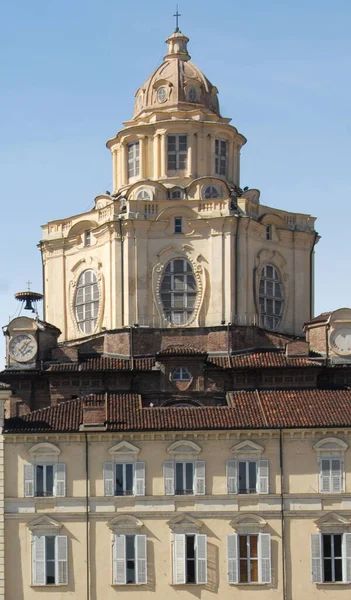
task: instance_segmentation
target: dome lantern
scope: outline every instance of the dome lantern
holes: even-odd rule
[[[166,41],[168,45],[168,50],[164,60],[168,60],[174,58],[179,60],[188,61],[192,57],[188,54],[187,45],[188,41],[189,43],[189,38],[180,31],[176,31],[169,36]]]

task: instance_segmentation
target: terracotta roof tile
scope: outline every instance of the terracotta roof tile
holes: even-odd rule
[[[206,356],[207,352],[192,347],[178,346],[171,346],[161,350],[157,354],[158,357],[165,356]]]
[[[142,407],[141,399],[138,394],[110,394],[108,398],[108,421],[107,430],[112,431],[139,431],[247,429],[333,427],[351,427],[351,390],[343,390],[299,389],[301,390],[249,391],[238,391],[229,393],[229,406],[223,407]],[[7,419],[5,423],[5,432],[45,432],[56,431],[69,432],[78,431],[83,419],[83,404],[88,400],[96,405],[104,405],[105,396],[93,394],[88,397],[67,401],[55,406],[32,412],[20,418]]]
[[[309,320],[304,323],[304,326],[315,323],[324,322],[328,321],[329,318],[332,313],[332,311],[328,311],[328,312],[321,313],[320,315],[316,316]]]
[[[121,371],[130,370],[132,366],[130,359],[124,358],[102,357],[92,358],[82,362],[62,363],[52,364],[47,370],[50,372],[74,372],[79,371],[83,372],[92,371]],[[155,358],[135,358],[133,361],[133,368],[136,370],[152,370],[155,364]]]
[[[282,368],[311,367],[318,366],[315,361],[313,361],[306,357],[299,357],[289,358],[282,352],[262,352],[250,353],[227,356],[214,356],[208,357],[207,362],[223,369],[245,369],[268,368]]]

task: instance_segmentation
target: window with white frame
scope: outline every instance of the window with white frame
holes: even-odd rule
[[[66,494],[66,467],[65,463],[57,462],[60,451],[57,447],[52,444],[46,443],[40,443],[30,449],[31,463],[24,464],[24,497],[64,497]]]
[[[166,320],[173,325],[181,325],[186,323],[194,312],[196,298],[197,296],[197,288],[196,281],[192,266],[188,260],[177,258],[169,262],[165,268],[160,287],[160,293],[163,310]]]
[[[33,535],[32,544],[32,571],[33,575],[32,580],[32,585],[68,585],[67,548],[67,536],[57,535]]]
[[[236,458],[227,461],[227,486],[228,494],[265,494],[269,493],[269,465],[268,460],[260,458],[264,448],[251,441],[242,441],[231,449]]]
[[[203,534],[193,533],[179,533],[175,532],[173,535],[173,584],[207,584],[207,536]]]
[[[173,456],[173,460],[166,461],[164,464],[164,475],[165,495],[201,495],[205,494],[205,461],[197,460],[195,457],[201,452],[201,448],[193,442],[187,441],[175,442],[166,451]]]
[[[167,160],[168,170],[171,171],[185,170],[187,167],[187,135],[181,134],[177,134],[173,135],[167,135]]]
[[[148,189],[143,188],[137,192],[136,199],[139,200],[144,200],[149,201],[153,198],[151,198],[151,194]]]
[[[239,532],[227,535],[227,552],[228,574],[228,584],[271,583],[271,543],[270,534],[261,532],[255,533],[240,532],[240,527]]]
[[[172,380],[175,381],[189,382],[191,379],[191,375],[189,371],[184,367],[178,367],[173,371],[172,376]]]
[[[128,144],[128,178],[130,179],[139,176],[139,172],[140,158],[139,154],[140,152],[139,141],[136,141]]]
[[[99,289],[95,272],[89,268],[81,274],[78,280],[75,298],[75,313],[78,326],[81,331],[86,334],[94,333],[93,332],[96,326],[99,308]]]
[[[340,493],[344,491],[344,454],[348,446],[344,441],[337,438],[325,438],[320,440],[314,445],[314,449],[316,452],[318,457],[319,471],[319,489],[320,493]]]
[[[225,176],[227,172],[227,168],[228,146],[228,141],[221,139],[215,139],[215,172],[216,174]]]
[[[259,303],[262,326],[271,329],[276,329],[279,327],[283,310],[283,289],[281,280],[277,269],[272,265],[267,264],[262,270],[259,286]]]
[[[332,533],[331,532],[311,534],[311,561],[312,583],[351,583],[351,533],[339,532]]]
[[[141,496],[145,495],[145,463],[140,461],[133,462],[106,462],[104,465],[104,496],[125,496],[130,495],[137,496]]]
[[[141,585],[147,583],[147,542],[146,535],[140,534],[115,533],[113,539],[113,581],[114,585],[123,585],[134,584]]]

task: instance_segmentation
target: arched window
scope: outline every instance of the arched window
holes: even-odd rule
[[[193,313],[197,294],[197,288],[195,278],[191,264],[186,259],[174,259],[167,264],[161,284],[161,299],[165,317],[170,324],[179,325],[185,324]]]
[[[218,198],[220,197],[220,192],[217,186],[210,185],[206,187],[203,193],[203,195],[205,199]]]
[[[79,328],[83,333],[88,334],[92,333],[95,329],[97,321],[99,306],[99,290],[96,276],[93,270],[85,270],[80,276],[78,282],[75,300],[75,310],[76,318]]]
[[[177,188],[170,191],[170,198],[173,199],[183,199],[184,195],[183,189]]]
[[[262,326],[271,329],[277,329],[280,325],[283,306],[283,294],[282,285],[278,271],[273,265],[266,265],[262,271],[259,287],[259,300],[261,320]]]
[[[188,100],[195,103],[197,100],[197,93],[196,89],[192,86],[191,85],[188,89],[187,94]]]
[[[149,191],[145,189],[141,189],[137,194],[136,199],[139,200],[151,200],[151,195]]]

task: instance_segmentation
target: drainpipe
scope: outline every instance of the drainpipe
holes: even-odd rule
[[[90,600],[90,542],[89,519],[89,466],[88,445],[88,441],[87,432],[85,432],[85,473],[86,477],[85,504],[86,528],[86,600]]]
[[[318,235],[317,231],[315,234],[313,242],[310,253],[310,320],[313,316],[314,308],[314,248],[317,241]]]
[[[235,256],[234,260],[235,266],[235,279],[234,302],[234,317],[232,321],[238,323],[238,309],[238,287],[239,275],[238,271],[239,261],[239,228],[241,217],[242,216],[238,214],[237,219],[236,235],[235,242]]]
[[[281,527],[282,561],[282,574],[283,600],[286,600],[286,567],[285,536],[285,530],[284,507],[284,482],[283,459],[283,433],[281,427],[279,430],[279,438],[280,460],[280,490],[281,508],[280,512],[281,516]]]
[[[123,328],[124,326],[124,241],[122,233],[122,219],[118,217],[119,224],[120,240],[121,238],[120,253],[121,260],[120,264],[121,280],[121,324]]]

